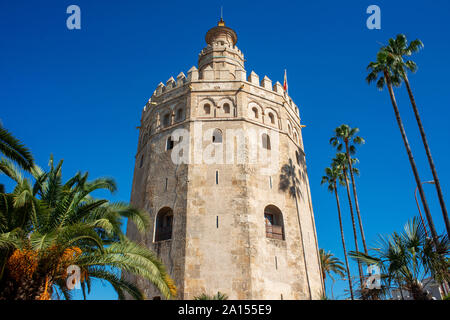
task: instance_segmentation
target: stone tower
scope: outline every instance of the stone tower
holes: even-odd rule
[[[149,212],[152,229],[143,239],[130,222],[126,233],[130,238],[143,242],[161,258],[176,283],[180,299],[191,299],[200,294],[226,293],[231,299],[319,299],[323,290],[316,233],[302,139],[299,110],[278,81],[274,83],[266,76],[261,79],[253,70],[248,76],[244,66],[244,56],[237,46],[237,33],[221,21],[206,33],[206,47],[199,53],[198,68],[192,67],[185,76],[182,72],[175,79],[171,77],[165,84],[160,83],[144,108],[142,114],[132,188],[131,203]],[[154,298],[160,295],[152,286],[140,279],[125,275],[144,289],[148,298]]]

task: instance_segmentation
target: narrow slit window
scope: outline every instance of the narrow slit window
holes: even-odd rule
[[[166,145],[166,150],[172,150],[174,146],[174,141],[173,141],[171,136],[169,137],[168,137]]]
[[[215,178],[216,185],[218,185],[219,179],[219,173],[220,172],[216,171]]]
[[[140,166],[138,167],[142,168],[144,159],[144,155],[142,155],[140,159]]]
[[[270,139],[269,135],[268,135],[264,133],[263,135],[262,133],[262,146],[264,149],[271,150],[271,146]]]

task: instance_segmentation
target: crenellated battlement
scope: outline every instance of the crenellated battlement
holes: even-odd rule
[[[166,81],[166,85],[160,82],[146,105],[144,111],[149,109],[150,106],[157,104],[156,100],[164,99],[165,95],[179,89],[194,82],[209,82],[213,81],[220,82],[228,82],[229,80],[214,80],[214,70],[208,65],[201,73],[194,65],[187,73],[187,78],[183,72],[179,73],[175,80],[172,76]],[[283,87],[279,81],[273,82],[268,76],[264,76],[262,79],[253,71],[251,71],[247,78],[245,70],[239,69],[234,72],[235,80],[231,80],[251,84],[253,86],[275,94],[282,97],[285,102],[284,104],[297,114],[300,114],[297,106],[289,95],[285,92]]]
[[[204,48],[203,48],[199,54],[199,57],[201,57],[209,54],[215,51],[222,52],[227,52],[227,51],[238,55],[243,61],[244,59],[244,55],[242,51],[235,45],[231,45],[227,43],[216,43],[218,44],[209,45],[209,44]]]

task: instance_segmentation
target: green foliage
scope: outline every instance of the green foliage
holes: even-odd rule
[[[413,40],[409,45],[405,35],[400,34],[394,39],[390,38],[388,41],[388,45],[381,47],[377,55],[376,61],[370,63],[367,68],[370,71],[366,79],[369,84],[376,81],[377,88],[382,90],[387,80],[385,77],[386,73],[389,77],[393,86],[399,87],[402,81],[406,76],[406,71],[417,72],[417,66],[415,62],[411,60],[405,60],[405,58],[410,56],[414,53],[418,52],[423,47],[423,43],[419,39]]]
[[[330,192],[334,192],[338,184],[342,186],[345,186],[345,180],[341,170],[340,169],[336,164],[337,163],[332,163],[331,167],[329,167],[325,168],[325,175],[322,177],[321,184],[328,184],[328,189]]]
[[[395,232],[387,236],[380,236],[376,246],[371,249],[373,253],[371,256],[360,252],[349,252],[351,257],[368,265],[377,265],[380,269],[383,283],[386,288],[401,288],[410,292],[415,300],[428,299],[424,291],[422,283],[423,279],[428,276],[432,277],[439,283],[450,280],[450,274],[449,270],[450,266],[448,256],[450,252],[450,243],[448,237],[445,235],[439,237],[438,245],[435,250],[433,241],[425,235],[424,228],[416,217],[406,223],[403,231],[399,233]]]
[[[376,86],[379,90],[383,90],[384,86],[389,83],[398,88],[401,84],[401,76],[398,69],[392,67],[393,57],[388,54],[382,47],[376,57],[376,61],[370,62],[366,69],[370,72],[366,78],[368,84],[375,82]]]
[[[91,278],[109,282],[122,300],[126,293],[137,299],[145,298],[144,294],[135,286],[119,275],[118,270],[125,271],[143,278],[153,284],[167,298],[172,298],[176,293],[176,289],[164,266],[154,253],[143,246],[128,240],[121,230],[123,219],[127,218],[135,224],[140,232],[147,230],[150,224],[148,214],[125,203],[93,198],[90,194],[97,190],[107,190],[113,193],[116,189],[116,183],[110,178],[100,178],[88,181],[88,173],[78,173],[66,182],[62,182],[62,160],[55,165],[51,156],[49,163],[50,170],[46,172],[36,166],[31,167],[31,171],[34,182],[29,181],[10,160],[2,159],[0,165],[3,171],[17,183],[12,193],[0,195],[0,286],[0,298],[15,293],[4,289],[14,282],[7,266],[8,258],[15,252],[37,252],[37,268],[33,275],[37,288],[26,292],[39,292],[44,282],[55,289],[54,293],[70,299],[72,294],[66,287],[65,279],[67,275],[61,266],[70,264],[80,266],[84,279],[81,283],[84,295],[91,290]],[[74,250],[77,254],[67,255]],[[25,298],[33,298],[26,294]],[[21,283],[15,283],[16,288]]]
[[[341,261],[330,252],[325,252],[324,249],[320,249],[319,251],[322,269],[323,278],[326,279],[327,274],[333,281],[334,279],[332,275],[334,273],[341,277],[341,278],[344,277],[345,267],[344,269],[343,262]]]
[[[330,140],[330,144],[334,147],[336,147],[339,152],[343,151],[348,144],[349,153],[353,156],[356,152],[356,145],[360,145],[365,143],[365,140],[361,137],[357,135],[359,128],[352,128],[345,124],[344,124],[334,129],[334,136]]]
[[[0,125],[0,152],[4,155],[9,159],[17,163],[22,169],[29,171],[33,165],[33,157],[30,151],[16,138],[7,130]],[[0,172],[2,171],[2,167],[0,165]]]
[[[228,300],[228,295],[225,294],[220,292],[217,292],[217,294],[210,296],[212,295],[208,295],[204,293],[203,293],[200,295],[194,297],[194,300]]]
[[[399,74],[404,79],[406,76],[406,71],[408,70],[414,73],[416,72],[418,68],[416,63],[411,60],[404,60],[408,57],[417,52],[424,47],[422,42],[418,39],[414,40],[408,44],[408,41],[405,35],[401,34],[398,34],[395,39],[391,38],[388,41],[388,45],[384,46],[382,49],[389,57],[390,68]]]
[[[344,181],[344,183],[347,176],[348,168],[348,159],[346,154],[344,153],[337,153],[335,157],[335,158],[332,159],[332,167],[333,167],[337,170],[343,174]],[[352,170],[354,174],[359,175],[359,171],[357,168],[353,167],[352,166]],[[357,163],[359,160],[356,158],[351,158],[351,161],[352,165]]]

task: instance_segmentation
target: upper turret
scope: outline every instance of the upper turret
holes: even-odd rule
[[[214,71],[214,76],[212,80],[236,80],[236,71],[240,70],[244,71],[244,57],[242,53],[236,46],[237,40],[237,33],[232,29],[225,26],[225,22],[221,18],[217,25],[206,32],[205,40],[208,46],[203,49],[199,55],[198,68],[201,75],[206,67],[207,68]]]
[[[227,43],[230,46],[235,46],[237,42],[237,36],[236,32],[232,29],[228,27],[225,26],[225,23],[222,18],[221,18],[217,26],[210,29],[207,33],[205,37],[205,40],[207,44],[212,46],[215,43],[219,43],[217,42],[222,41],[223,43]]]

